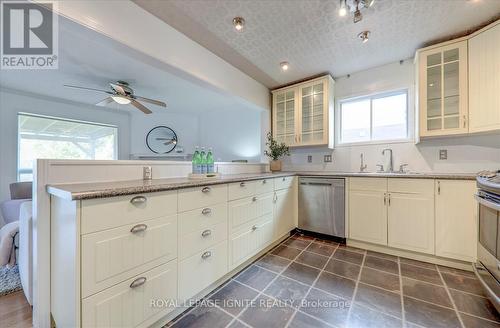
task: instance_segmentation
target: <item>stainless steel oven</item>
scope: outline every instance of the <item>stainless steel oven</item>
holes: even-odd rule
[[[486,293],[498,311],[500,312],[500,221],[500,172],[483,172],[478,175],[477,180],[478,191],[475,197],[478,202],[479,210],[478,260],[474,265],[474,270],[477,276],[484,288]]]

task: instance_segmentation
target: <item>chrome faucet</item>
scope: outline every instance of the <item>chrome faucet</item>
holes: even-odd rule
[[[382,151],[382,155],[385,155],[385,152],[388,151],[390,152],[390,157],[388,169],[388,172],[394,172],[393,161],[393,153],[392,149],[388,148]]]
[[[364,164],[364,155],[362,152],[360,155],[360,172],[364,172],[366,170],[367,166],[368,165]]]

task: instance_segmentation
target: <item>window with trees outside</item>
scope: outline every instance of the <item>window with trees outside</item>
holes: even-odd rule
[[[33,164],[35,159],[85,159],[108,160],[117,159],[117,128],[116,126],[51,117],[40,116],[31,114],[18,113],[18,162],[17,169],[18,181],[32,181],[33,177]]]
[[[374,95],[365,97],[361,97],[340,101],[340,135],[339,144],[361,143],[365,143],[381,141],[391,141],[408,139],[408,117],[407,90]]]

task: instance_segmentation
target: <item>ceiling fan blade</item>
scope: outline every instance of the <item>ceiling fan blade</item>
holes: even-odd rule
[[[96,106],[105,106],[109,105],[109,104],[114,102],[114,100],[110,97],[108,97],[104,99],[103,100],[96,104]]]
[[[108,94],[113,94],[112,92],[104,90],[97,89],[85,87],[72,85],[68,85],[64,84],[63,86],[70,88],[80,89],[94,91],[100,92]]]
[[[135,106],[136,108],[140,110],[145,114],[152,114],[152,111],[150,110],[146,107],[137,101],[133,99],[131,99],[131,105]]]
[[[164,107],[166,107],[166,104],[164,102],[148,98],[137,96],[134,95],[133,97],[136,99],[141,100],[141,101],[153,104]]]
[[[113,90],[114,90],[118,93],[122,95],[126,95],[125,89],[121,86],[117,84],[113,83],[109,83]]]

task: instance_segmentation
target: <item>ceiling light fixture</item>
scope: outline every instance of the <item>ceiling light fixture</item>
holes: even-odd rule
[[[289,68],[289,63],[285,61],[283,62],[280,63],[280,64],[282,71],[287,71]]]
[[[376,0],[340,0],[340,4],[338,13],[341,17],[346,15],[348,11],[353,13],[353,19],[354,23],[357,23],[362,20],[363,16],[360,9],[372,7],[375,1]]]
[[[370,31],[363,31],[358,34],[358,38],[360,38],[364,44],[365,43],[368,41],[370,33]]]
[[[244,28],[245,22],[244,18],[240,17],[237,17],[233,18],[233,24],[234,28],[238,31],[240,31]]]
[[[132,103],[131,102],[131,100],[127,98],[120,96],[111,96],[111,97],[116,103],[124,105]]]

